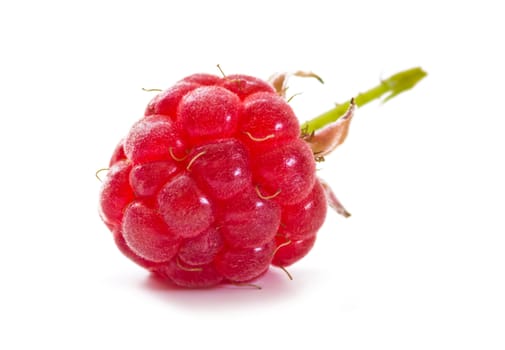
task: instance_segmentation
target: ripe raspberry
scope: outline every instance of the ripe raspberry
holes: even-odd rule
[[[125,139],[121,141],[111,157],[110,169],[103,183],[100,198],[101,217],[113,233],[118,248],[128,257],[141,266],[183,287],[196,288],[209,287],[223,282],[240,283],[254,280],[268,270],[269,265],[287,266],[301,259],[312,247],[326,214],[325,192],[315,175],[314,153],[300,135],[300,125],[291,108],[266,81],[243,75],[233,75],[222,78],[204,73],[187,77],[155,97],[147,106],[144,117],[134,124]]]

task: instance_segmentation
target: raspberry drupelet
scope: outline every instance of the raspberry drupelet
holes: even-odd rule
[[[222,78],[213,75],[197,74],[185,78],[153,98],[146,108],[144,117],[134,124],[126,137],[121,141],[111,157],[110,168],[103,182],[100,197],[100,215],[107,226],[113,233],[115,242],[122,253],[141,266],[179,286],[191,288],[209,287],[222,283],[244,283],[254,280],[266,272],[271,264],[283,267],[293,264],[309,252],[325,219],[327,207],[325,192],[316,176],[315,162],[312,150],[300,135],[300,125],[292,109],[268,82],[249,76],[232,75]]]

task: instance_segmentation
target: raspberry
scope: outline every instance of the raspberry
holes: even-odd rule
[[[115,242],[122,253],[139,265],[180,286],[192,288],[209,287],[223,282],[242,283],[256,279],[268,270],[269,265],[287,266],[298,260],[310,250],[326,215],[326,203],[323,190],[315,176],[315,162],[310,146],[300,138],[300,126],[292,109],[266,81],[243,75],[233,75],[223,78],[206,74],[196,74],[183,79],[151,100],[142,118],[134,124],[126,137],[117,146],[111,158],[109,171],[103,183],[100,197],[101,217],[114,234]]]
[[[411,88],[426,75],[419,67],[395,74],[369,90],[323,114],[300,127],[294,112],[284,99],[287,74],[275,75],[271,85],[263,80],[245,75],[230,75],[223,78],[207,74],[196,74],[185,78],[153,98],[149,103],[142,118],[134,124],[126,137],[119,142],[110,159],[108,172],[102,186],[99,201],[101,218],[113,234],[113,238],[119,250],[136,264],[179,286],[189,288],[206,288],[222,283],[246,283],[260,277],[272,265],[284,268],[303,258],[314,246],[318,231],[324,222],[328,205],[347,218],[349,214],[326,183],[315,176],[315,161],[320,161],[345,140],[355,108],[388,93],[387,100]],[[298,71],[295,76],[320,78],[312,72]]]
[[[230,75],[222,78],[208,74],[195,74],[185,78],[153,98],[149,103],[142,118],[134,124],[125,138],[120,141],[111,156],[108,171],[100,192],[100,216],[112,233],[118,249],[133,262],[175,285],[188,288],[206,288],[222,283],[247,283],[266,273],[270,265],[285,267],[297,262],[309,253],[315,243],[318,231],[324,223],[328,205],[346,217],[350,215],[336,197],[329,185],[315,176],[315,161],[320,161],[345,140],[355,108],[388,93],[387,100],[411,88],[427,74],[419,68],[414,68],[395,74],[369,90],[300,126],[294,112],[284,99],[288,74],[274,75],[271,85],[263,80],[245,75]],[[294,76],[320,78],[312,72],[297,71]]]

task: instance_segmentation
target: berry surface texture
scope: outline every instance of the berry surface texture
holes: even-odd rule
[[[315,157],[310,147],[301,135],[299,122],[286,100],[266,81],[245,75],[216,76],[207,74],[196,74],[185,78],[156,96],[150,101],[142,118],[135,123],[113,152],[107,173],[104,177],[99,200],[100,216],[111,232],[118,249],[134,262],[158,276],[178,286],[189,288],[206,288],[225,283],[238,284],[249,283],[266,273],[271,265],[286,267],[303,258],[313,247],[318,231],[324,223],[327,209],[325,190],[316,176]]]

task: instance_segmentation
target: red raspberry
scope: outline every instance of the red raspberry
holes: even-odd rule
[[[263,80],[243,75],[234,75],[223,78],[205,74],[197,74],[184,79],[155,97],[146,108],[145,116],[137,122],[113,153],[100,196],[101,217],[114,234],[115,241],[121,251],[133,261],[180,286],[194,288],[208,287],[223,282],[240,283],[253,280],[265,273],[270,265],[287,266],[301,259],[312,247],[326,214],[325,192],[315,175],[314,153],[300,135],[300,126],[290,106]]]

